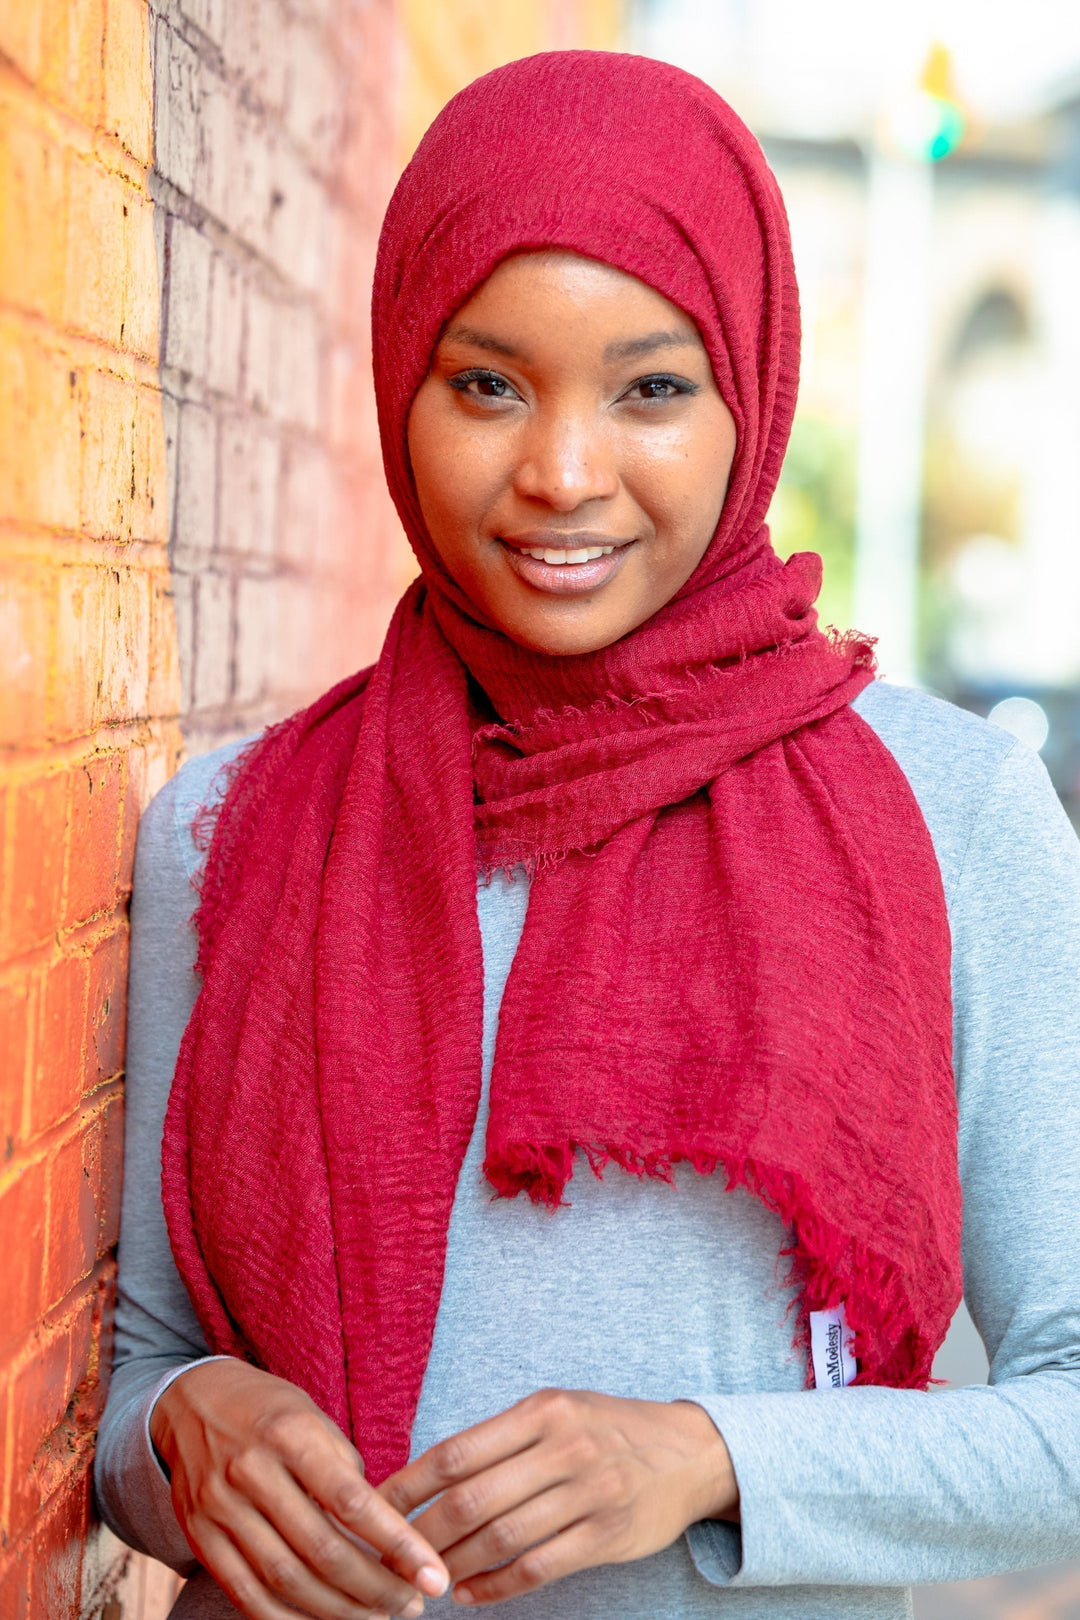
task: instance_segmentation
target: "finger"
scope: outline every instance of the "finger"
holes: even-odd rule
[[[365,1620],[374,1611],[403,1616],[405,1620],[417,1620],[423,1609],[423,1597],[370,1561],[372,1577],[370,1594],[359,1601],[330,1586],[309,1569],[272,1525],[251,1505],[238,1497],[231,1505],[228,1522],[212,1527],[226,1535],[263,1589],[288,1612],[300,1612],[320,1620]],[[392,1581],[403,1590],[406,1598],[388,1603],[380,1601],[379,1586]]]
[[[457,1603],[477,1605],[501,1602],[538,1589],[577,1571],[606,1561],[601,1540],[594,1521],[586,1518],[553,1538],[531,1548],[502,1568],[472,1576],[454,1587],[453,1594]]]
[[[266,1588],[228,1536],[214,1526],[204,1523],[198,1527],[196,1550],[201,1561],[236,1609],[249,1620],[296,1620],[296,1611],[277,1600]]]
[[[536,1445],[500,1464],[448,1487],[439,1498],[414,1521],[415,1526],[440,1553],[452,1576],[456,1574],[447,1552],[490,1524],[510,1514],[521,1511],[527,1503],[573,1477],[575,1471],[570,1457],[563,1449],[548,1445]]]
[[[453,1484],[499,1463],[537,1443],[544,1430],[544,1400],[534,1396],[483,1422],[461,1431],[436,1445],[381,1483],[377,1491],[404,1516]]]
[[[559,1486],[494,1519],[475,1534],[460,1542],[446,1552],[445,1558],[455,1585],[474,1576],[507,1564],[530,1548],[551,1539],[581,1520],[587,1510],[586,1495],[579,1483],[575,1482]]]
[[[258,1470],[248,1461],[230,1471],[230,1483],[262,1516],[314,1574],[333,1589],[362,1603],[374,1604],[394,1614],[403,1613],[417,1594],[417,1588],[380,1563],[378,1549],[374,1559],[357,1547],[346,1532],[339,1528],[283,1468]],[[432,1552],[428,1550],[423,1568],[435,1569]],[[442,1591],[448,1584],[439,1567]]]
[[[347,1530],[368,1544],[390,1569],[427,1595],[439,1596],[447,1589],[449,1575],[437,1553],[407,1519],[365,1481],[359,1457],[337,1431],[315,1429],[308,1423],[297,1422],[287,1413],[277,1433],[267,1437],[300,1487]]]

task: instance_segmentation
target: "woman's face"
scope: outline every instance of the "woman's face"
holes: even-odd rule
[[[420,504],[432,541],[450,575],[488,620],[522,645],[554,654],[581,654],[607,646],[643,623],[681,588],[702,558],[719,520],[736,445],[735,424],[718,391],[708,357],[693,320],[657,292],[627,273],[569,252],[520,254],[504,261],[446,324],[408,418],[408,445]]]

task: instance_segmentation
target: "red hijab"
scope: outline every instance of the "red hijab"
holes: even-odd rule
[[[752,136],[714,92],[678,69],[640,57],[570,51],[512,63],[469,86],[438,117],[398,185],[383,228],[374,289],[374,366],[387,479],[423,572],[397,609],[378,663],[269,733],[243,759],[215,828],[199,916],[203,988],[183,1043],[165,1131],[163,1193],[174,1253],[212,1348],[244,1356],[302,1386],[355,1440],[375,1481],[403,1463],[439,1304],[451,1203],[480,1098],[483,967],[475,894],[478,870],[526,863],[534,874],[523,933],[505,990],[494,1060],[485,1170],[495,1192],[560,1204],[577,1160],[665,1178],[679,1160],[752,1191],[788,1223],[803,1314],[845,1301],[863,1381],[922,1387],[959,1295],[959,1196],[950,1047],[949,938],[940,878],[927,831],[904,775],[849,702],[872,676],[867,644],[829,641],[816,627],[817,558],[776,559],[763,522],[788,438],[798,378],[798,310],[787,226],[776,184]],[[443,323],[510,251],[555,245],[630,271],[695,319],[739,435],[721,523],[698,569],[676,598],[637,631],[596,654],[562,658],[526,651],[488,624],[444,571],[423,526],[407,459],[406,417]]]

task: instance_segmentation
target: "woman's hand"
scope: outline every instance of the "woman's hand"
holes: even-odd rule
[[[403,1515],[439,1495],[414,1524],[443,1556],[459,1603],[488,1603],[506,1600],[589,1566],[640,1559],[664,1548],[699,1518],[737,1517],[738,1490],[727,1446],[704,1409],[690,1402],[656,1403],[578,1391],[546,1390],[430,1449],[383,1483],[378,1490]]]
[[[447,1570],[426,1539],[364,1481],[362,1460],[337,1427],[295,1386],[238,1360],[226,1359],[198,1365],[175,1380],[155,1403],[150,1422],[152,1441],[171,1471],[174,1507],[195,1555],[248,1620],[295,1620],[297,1610],[320,1620],[364,1620],[373,1615],[418,1616],[424,1607],[421,1594],[438,1595],[447,1588]],[[349,1535],[368,1543],[375,1556],[362,1552]]]

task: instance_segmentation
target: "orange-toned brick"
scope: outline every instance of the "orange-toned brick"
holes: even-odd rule
[[[99,687],[101,676],[101,647],[105,606],[105,576],[102,568],[73,567],[69,565],[58,569],[55,594],[57,627],[49,691],[49,721],[46,735],[53,740],[65,740],[84,735],[94,727],[99,705]]]
[[[159,337],[160,271],[154,231],[154,205],[151,199],[129,188],[126,200],[124,251],[125,272],[122,347],[155,362],[158,358]]]
[[[145,0],[106,0],[105,40],[103,62],[104,84],[103,125],[108,132],[117,136],[130,153],[141,163],[148,164],[152,157],[152,89],[149,30],[150,12]]]
[[[23,1168],[0,1197],[0,1230],[5,1235],[0,1250],[0,1297],[4,1302],[4,1310],[0,1319],[0,1345],[21,1336],[37,1322],[49,1302],[45,1292],[46,1234],[46,1193],[47,1167],[42,1161]]]
[[[74,1286],[89,1274],[97,1258],[100,1221],[95,1195],[99,1180],[96,1161],[100,1148],[100,1124],[96,1119],[90,1128],[69,1138],[55,1149],[49,1158],[47,1171],[48,1233],[45,1269],[45,1298],[49,1307],[59,1304]]]
[[[81,401],[82,456],[80,516],[82,529],[92,535],[123,539],[130,538],[133,492],[137,483],[135,440],[136,395],[132,384],[106,371],[91,371],[85,378]]]
[[[0,985],[0,1051],[3,1055],[4,1082],[0,1087],[0,1166],[11,1160],[17,1143],[23,1138],[24,1124],[23,1119],[27,1072],[31,1056],[32,980],[28,973]]]
[[[0,171],[4,179],[0,191],[0,296],[16,306],[52,319],[60,313],[63,295],[64,225],[66,214],[66,165],[64,152],[44,130],[27,122],[11,104],[0,105]]]
[[[66,1118],[78,1105],[84,1090],[84,1073],[90,961],[84,953],[78,952],[56,958],[44,973],[40,994],[40,1010],[31,1081],[26,1105],[27,1131],[32,1138]]]
[[[11,820],[11,839],[3,913],[5,955],[12,956],[47,940],[55,931],[61,912],[68,791],[67,773],[55,773],[13,786],[14,811]]]
[[[136,395],[134,417],[134,492],[132,496],[131,531],[133,538],[164,544],[168,541],[168,502],[166,440],[161,396],[156,390],[140,389]]]
[[[101,572],[104,601],[104,630],[101,644],[96,716],[98,725],[147,715],[151,652],[150,629],[150,578],[143,569],[108,569]]]
[[[89,1089],[103,1080],[118,1074],[123,1064],[125,1033],[128,932],[124,925],[102,939],[89,959],[89,992],[87,1010],[85,1088]]]
[[[124,322],[126,205],[132,190],[122,177],[92,157],[69,153],[66,271],[64,305],[66,323],[75,331],[119,345]]]
[[[82,1548],[93,1515],[89,1475],[83,1471],[63,1492],[57,1492],[38,1523],[29,1556],[31,1571],[30,1613],[37,1620],[75,1620],[80,1613]]]
[[[71,771],[68,813],[68,868],[64,920],[70,927],[104,911],[111,910],[116,902],[121,814],[126,777],[126,758],[120,751],[93,756]]]
[[[40,75],[41,87],[74,112],[91,128],[99,123],[103,98],[101,66],[104,38],[104,0],[35,0],[44,13]]]
[[[50,664],[57,633],[58,593],[47,567],[9,564],[0,582],[0,643],[5,653],[4,678],[0,683],[0,746],[17,747],[37,742],[47,733],[48,692]]]
[[[0,317],[0,516],[65,530],[76,530],[79,521],[80,441],[77,368],[64,350],[46,347],[19,317]]]
[[[90,1142],[90,1165],[98,1217],[98,1257],[104,1256],[118,1242],[122,1180],[124,1103],[122,1091],[118,1087],[110,1097],[101,1115],[96,1132]]]
[[[41,1333],[31,1347],[31,1355],[11,1377],[8,1415],[9,1431],[6,1525],[9,1535],[18,1536],[42,1506],[41,1456],[53,1431],[59,1426],[81,1375],[81,1368],[73,1366],[71,1326]],[[89,1342],[90,1302],[83,1309],[86,1322],[83,1337]]]

